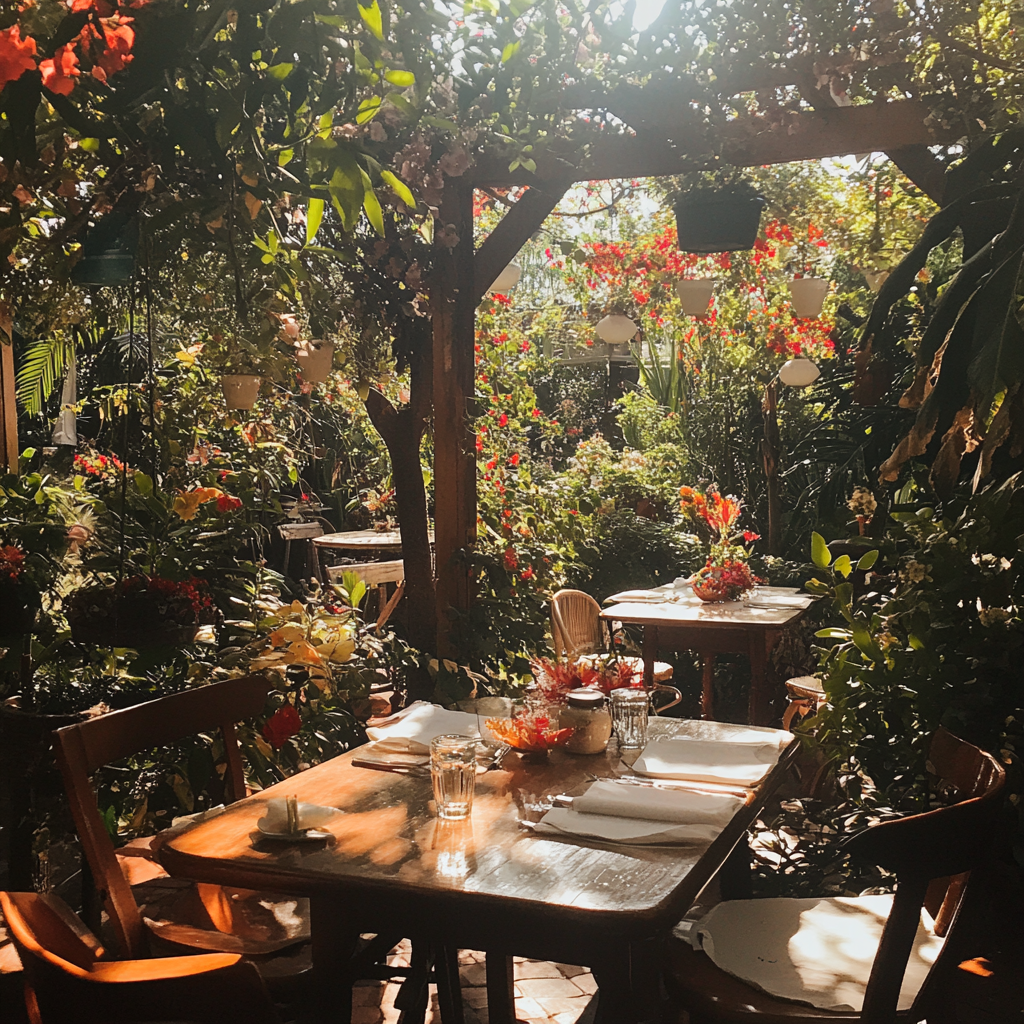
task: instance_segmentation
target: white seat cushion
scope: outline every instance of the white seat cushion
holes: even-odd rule
[[[690,930],[691,943],[705,952],[719,968],[770,995],[827,1010],[860,1012],[871,968],[892,903],[891,894],[818,900],[779,898],[722,902],[714,908]],[[932,919],[923,911],[900,994],[898,1009],[909,1010],[942,946],[942,939],[934,935]]]

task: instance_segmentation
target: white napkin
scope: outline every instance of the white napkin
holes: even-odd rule
[[[663,591],[651,590],[631,590],[615,594],[605,599],[605,603],[645,602],[658,603],[667,601],[671,595]]]
[[[388,755],[429,754],[430,743],[436,736],[446,734],[461,734],[479,738],[478,719],[476,715],[455,711],[450,711],[428,702],[416,702],[398,714],[366,730],[368,738],[373,742],[360,756],[370,760],[387,760]],[[409,763],[406,756],[404,763]]]
[[[650,740],[633,766],[636,773],[657,778],[689,780],[748,786],[758,784],[777,762],[781,749],[778,741],[771,738],[752,739],[702,740],[676,736]]]
[[[572,809],[580,814],[610,816],[680,824],[725,826],[744,805],[743,798],[727,794],[707,794],[619,783],[612,781],[599,781],[592,784],[584,795],[573,798]]]
[[[581,813],[573,809],[555,808],[546,813],[533,830],[540,833],[571,835],[600,839],[608,842],[638,845],[661,844],[681,844],[713,841],[723,829],[719,826],[707,824],[682,824],[633,818],[614,817],[609,815]]]
[[[298,802],[298,829],[308,829],[317,828],[324,825],[334,817],[342,813],[339,809],[310,803]],[[265,813],[258,821],[258,826],[267,831],[276,832],[284,832],[288,830],[287,802],[285,798],[271,798],[267,803]]]

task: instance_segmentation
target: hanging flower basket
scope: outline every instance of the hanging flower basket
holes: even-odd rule
[[[716,279],[679,279],[674,286],[680,300],[684,314],[690,316],[701,316],[706,314],[711,303],[717,281]]]
[[[805,319],[817,319],[821,314],[825,298],[829,289],[830,280],[811,277],[792,278],[789,284],[792,300],[793,312],[797,317]]]
[[[295,350],[296,358],[304,381],[311,384],[320,384],[326,382],[332,368],[334,349],[334,342],[322,340],[310,340],[299,345]]]
[[[738,561],[729,561],[720,565],[707,565],[699,571],[691,582],[692,590],[700,600],[709,603],[718,603],[738,600],[742,595],[757,585],[757,580],[746,563]]]
[[[264,378],[257,375],[249,374],[229,374],[222,376],[221,382],[227,408],[237,410],[251,410],[257,399]]]
[[[710,190],[693,190],[683,195],[675,205],[679,249],[686,252],[703,253],[732,252],[751,249],[756,241],[765,200],[760,196]]]
[[[135,576],[116,584],[83,588],[70,595],[67,602],[67,614],[73,641],[103,647],[127,647],[138,648],[181,645],[193,642],[201,622],[215,622],[216,610],[204,581],[196,579],[178,582],[155,577]]]

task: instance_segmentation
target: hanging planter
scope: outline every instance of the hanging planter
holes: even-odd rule
[[[71,594],[67,601],[67,615],[73,641],[103,647],[129,647],[138,649],[156,646],[176,646],[193,642],[201,622],[214,622],[216,610],[204,582],[196,579],[178,582],[155,577],[133,576],[117,584],[86,587]]]
[[[225,400],[228,409],[241,410],[251,410],[256,401],[263,381],[263,377],[253,374],[227,374],[222,376],[221,382]]]
[[[760,196],[728,191],[700,189],[685,193],[675,205],[679,249],[686,252],[703,253],[731,252],[751,249],[756,241],[765,200]]]
[[[334,349],[334,343],[328,340],[310,340],[299,345],[295,350],[295,355],[304,381],[313,384],[322,384],[328,379],[332,368]]]
[[[717,279],[681,279],[676,282],[675,287],[676,292],[681,302],[684,314],[690,316],[700,316],[706,313],[712,300]]]
[[[803,319],[817,319],[821,314],[825,298],[828,292],[830,283],[828,279],[824,279],[812,277],[793,278],[789,283],[794,315]]]
[[[81,255],[71,271],[71,280],[79,285],[101,287],[127,284],[133,275],[138,236],[138,228],[134,219],[122,211],[114,211],[99,220],[87,233],[82,243]]]

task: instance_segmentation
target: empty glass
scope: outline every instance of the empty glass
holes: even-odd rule
[[[476,753],[477,741],[473,737],[457,734],[446,734],[435,737],[430,743],[430,765],[433,790],[438,817],[445,820],[463,820],[471,814],[476,775]]]
[[[618,688],[611,691],[611,710],[613,727],[618,739],[620,749],[640,749],[646,744],[647,736],[649,705],[649,695],[646,690],[638,688]]]

